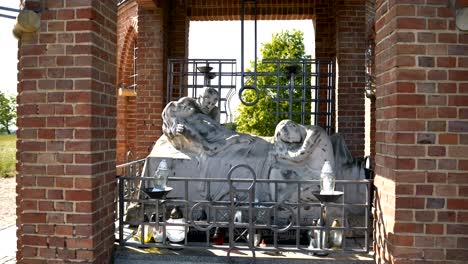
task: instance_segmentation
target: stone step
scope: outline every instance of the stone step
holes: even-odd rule
[[[235,256],[228,258],[226,250],[196,250],[190,249],[178,250],[152,249],[138,249],[127,247],[116,247],[114,254],[114,264],[125,264],[129,263],[136,264],[151,264],[155,263],[162,264],[198,264],[202,263],[213,264],[223,264],[227,263],[234,264],[238,263],[247,264],[253,263],[258,264],[309,264],[313,263],[322,264],[350,264],[375,263],[371,254],[334,253],[325,257],[311,256],[301,253],[283,252],[275,256],[269,255],[265,252],[258,252],[255,259],[250,257],[252,253],[241,251]]]

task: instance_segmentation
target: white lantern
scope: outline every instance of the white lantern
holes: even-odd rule
[[[333,170],[331,165],[329,161],[325,161],[321,171],[321,179],[320,184],[321,188],[320,193],[323,194],[331,194],[334,192],[335,186],[335,178]]]
[[[167,163],[165,159],[162,159],[157,169],[154,174],[153,179],[154,177],[154,189],[158,190],[159,191],[164,191],[166,188],[167,180],[169,175],[169,171]]]

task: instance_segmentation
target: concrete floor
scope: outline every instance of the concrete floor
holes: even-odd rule
[[[0,237],[2,238],[0,241],[0,263],[3,264],[11,264],[16,263],[16,228],[15,224],[10,226],[0,228]]]
[[[287,252],[282,252],[278,254],[274,254],[270,252],[256,252],[256,258],[252,258],[252,253],[248,251],[238,251],[235,253],[231,253],[231,257],[227,257],[227,251],[215,249],[207,250],[198,250],[188,249],[174,250],[151,248],[144,248],[123,247],[117,246],[114,255],[114,264],[125,264],[129,263],[136,264],[148,264],[152,263],[165,264],[192,264],[209,263],[213,264],[230,263],[239,263],[246,264],[250,263],[263,264],[271,263],[292,264],[309,264],[313,263],[324,264],[343,264],[374,263],[372,254],[360,253],[362,254],[346,253],[333,253],[325,257],[311,256],[303,253]]]

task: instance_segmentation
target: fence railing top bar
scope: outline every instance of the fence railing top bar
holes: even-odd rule
[[[147,159],[145,158],[137,160],[122,164],[118,165],[116,165],[116,167],[117,169],[124,168],[128,166],[129,166],[140,163],[144,162]]]
[[[262,179],[256,179],[255,181],[258,183],[280,183],[303,184],[315,184],[320,183],[320,180],[284,180]],[[200,178],[178,177],[169,177],[167,181],[198,181],[221,182],[226,182],[230,180],[226,178]],[[373,179],[355,180],[340,180],[336,179],[334,183],[343,184],[367,184],[373,182]],[[132,177],[122,176],[121,179],[130,180],[153,180],[153,177]],[[244,178],[232,178],[231,181],[238,182],[252,182],[254,179]],[[123,165],[119,165],[121,169]],[[136,162],[131,162],[134,163]]]
[[[262,59],[262,63],[304,63],[314,63],[318,62],[326,64],[333,63],[333,60],[331,59],[323,59],[319,58],[311,59],[304,58],[292,59],[277,59],[265,58],[267,59]]]
[[[213,63],[221,63],[225,62],[230,63],[235,63],[236,61],[236,59],[192,59],[185,59],[175,58],[171,58],[167,60],[171,62],[181,62],[198,63],[202,63],[206,62]]]

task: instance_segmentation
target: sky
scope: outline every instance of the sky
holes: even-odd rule
[[[237,59],[238,70],[240,71],[241,49],[241,25],[240,21],[195,21],[190,23],[189,36],[189,57],[196,59],[206,58],[211,59]],[[306,53],[312,55],[314,48],[314,30],[312,20],[284,20],[280,21],[260,20],[257,23],[257,56],[260,56],[260,52],[261,44],[269,42],[273,33],[278,33],[284,30],[298,29],[304,32],[304,41]],[[247,67],[249,62],[254,60],[254,33],[255,33],[253,21],[245,21],[244,30],[245,37],[244,46],[244,62]]]
[[[0,17],[0,76],[2,81],[0,87],[0,91],[10,95],[15,95],[17,90],[17,49],[18,43],[17,39],[13,37],[12,30],[14,25],[16,21],[8,18]],[[0,0],[0,6],[14,8],[18,9],[20,0]],[[0,10],[1,14],[17,16],[17,13]]]
[[[237,68],[237,72],[241,72],[241,25],[240,21],[195,21],[190,23],[189,36],[189,59],[236,59]],[[259,20],[257,23],[257,61],[260,61],[262,44],[270,42],[273,34],[286,30],[291,30],[295,29],[300,30],[304,33],[304,39],[305,53],[314,57],[313,53],[315,49],[314,28],[312,20],[285,20],[277,21]],[[251,63],[255,58],[255,27],[253,21],[245,21],[244,26],[244,68],[249,68]],[[223,114],[221,117],[221,122],[231,122],[237,112],[236,110],[240,103],[238,96],[238,92],[240,88],[240,78],[238,77],[236,81],[237,91],[230,101],[229,106],[232,115],[227,119]]]

